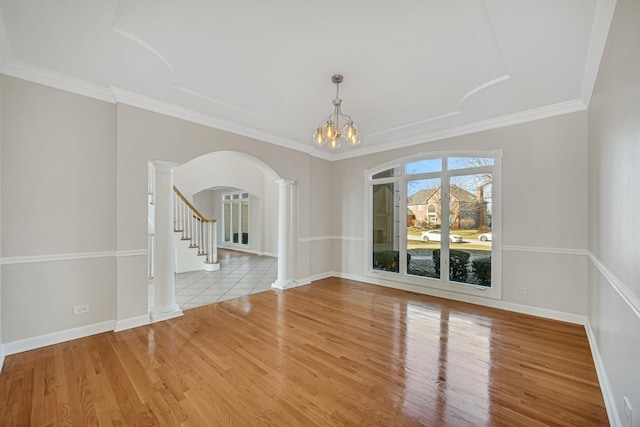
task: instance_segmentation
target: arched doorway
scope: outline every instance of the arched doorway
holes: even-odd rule
[[[187,197],[191,198],[195,195],[207,190],[219,192],[229,189],[238,189],[254,196],[257,205],[252,208],[254,213],[251,236],[251,247],[247,242],[247,249],[256,253],[278,255],[277,280],[273,283],[273,287],[284,289],[287,283],[293,282],[295,255],[291,247],[297,239],[297,230],[293,217],[297,217],[295,202],[297,196],[295,183],[281,178],[272,168],[257,158],[243,153],[228,151],[221,151],[206,154],[193,159],[181,165],[172,165],[171,170],[171,182]],[[153,321],[162,320],[182,314],[180,310],[176,309],[175,293],[171,292],[174,298],[173,303],[154,299],[154,307],[151,311]],[[153,291],[155,295],[160,288],[160,294],[165,296],[170,293],[167,288],[175,289],[175,283],[159,283],[154,280]],[[166,308],[172,307],[172,314],[153,314],[156,305]],[[153,255],[156,260],[163,258],[155,250]],[[218,215],[223,209],[216,209],[214,205],[211,210]],[[159,261],[155,261],[156,269]],[[166,179],[166,173],[161,179]],[[166,281],[172,281],[169,276]],[[155,173],[156,180],[159,175]],[[160,190],[157,186],[155,192]]]

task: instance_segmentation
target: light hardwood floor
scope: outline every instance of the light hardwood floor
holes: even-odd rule
[[[7,357],[0,378],[0,426],[90,425],[279,426],[320,426],[343,425],[382,426],[466,426],[609,425],[584,327],[340,279],[330,278],[284,292],[268,291],[186,311],[184,317],[117,333],[105,333]]]

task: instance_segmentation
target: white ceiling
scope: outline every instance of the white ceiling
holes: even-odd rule
[[[292,0],[181,0],[56,0],[0,0],[0,72],[113,102],[122,102],[183,118],[304,151],[323,158],[343,158],[583,109],[587,107],[616,0],[327,0],[320,2]],[[360,146],[335,153],[313,147],[310,134],[333,110],[331,103],[336,91],[329,77],[338,72],[346,78],[340,88],[344,112],[352,116],[363,136]]]

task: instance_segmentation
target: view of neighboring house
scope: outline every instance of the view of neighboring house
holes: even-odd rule
[[[471,229],[491,225],[491,215],[488,208],[489,202],[484,199],[483,188],[478,186],[476,196],[456,185],[450,185],[450,224],[452,229]],[[407,212],[408,226],[432,227],[441,225],[441,187],[433,189],[426,189],[420,190],[407,198],[407,207],[412,212]]]

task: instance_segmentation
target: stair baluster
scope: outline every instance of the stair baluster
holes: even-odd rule
[[[205,264],[213,266],[218,266],[216,220],[210,220],[205,218],[182,194],[174,185],[174,192],[176,197],[174,197],[174,231],[182,233],[180,237],[184,240],[190,240],[190,247],[197,249],[199,255],[205,256]]]

